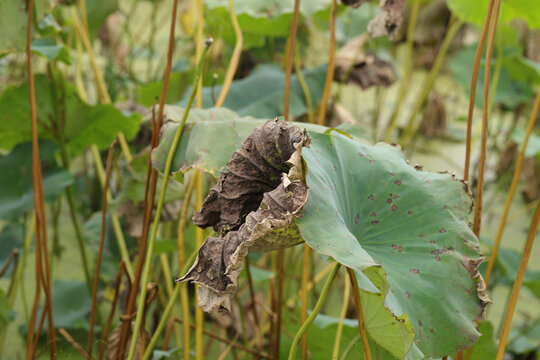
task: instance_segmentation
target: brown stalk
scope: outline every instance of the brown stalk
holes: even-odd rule
[[[81,345],[77,343],[69,333],[63,328],[59,328],[58,331],[83,357],[88,360],[92,360],[91,356],[87,353]]]
[[[330,19],[330,45],[328,65],[326,78],[323,93],[319,110],[318,121],[317,123],[320,125],[324,125],[324,121],[326,116],[326,109],[334,74],[335,50],[335,23],[337,7],[337,0],[332,0],[331,6]]]
[[[107,192],[109,185],[113,153],[114,147],[116,143],[116,139],[109,147],[106,165],[106,175],[103,190],[101,235],[94,274],[91,305],[90,324],[88,343],[88,354],[91,358],[92,350],[92,343],[94,330],[95,318],[97,303],[97,291],[99,279],[100,266],[101,262],[105,237],[106,227],[107,203]]]
[[[485,70],[484,72],[483,105],[481,146],[476,193],[474,214],[473,231],[479,239],[480,238],[481,222],[484,180],[485,166],[487,147],[488,115],[489,105],[489,86],[491,71],[491,64],[494,41],[497,25],[501,1],[502,0],[495,0],[487,42]]]
[[[372,359],[368,340],[362,308],[360,296],[359,289],[357,281],[356,276],[353,270],[347,267],[347,271],[349,278],[351,282],[353,297],[355,303],[358,320],[358,325],[360,333],[364,355],[364,360],[370,360]]]
[[[28,72],[30,108],[31,110],[32,134],[32,180],[34,192],[34,204],[36,219],[36,291],[30,321],[28,328],[26,358],[31,359],[35,356],[34,335],[35,323],[40,296],[40,284],[42,285],[45,293],[45,304],[43,314],[47,308],[49,330],[51,358],[56,359],[56,338],[53,319],[53,314],[50,293],[50,273],[49,269],[45,211],[41,167],[39,151],[35,89],[31,56],[32,22],[34,7],[34,0],[29,0],[28,5],[26,40],[27,74]],[[42,263],[42,259],[43,253],[45,256],[45,274],[43,274]],[[39,335],[39,331],[36,335],[36,340]],[[42,244],[44,248],[42,251]]]
[[[506,346],[511,326],[513,315],[515,311],[519,295],[520,290],[534,243],[540,219],[540,200],[537,204],[535,212],[533,216],[527,238],[514,284],[506,313],[499,344],[496,356],[496,360],[502,360],[504,356]]]
[[[265,359],[271,359],[271,358],[268,354],[255,351],[235,342],[233,342],[210,331],[205,329],[203,329],[203,333],[208,336],[214,339],[229,345],[240,350],[259,357]],[[181,319],[175,318],[174,320],[180,323],[184,322]],[[195,329],[195,325],[191,323],[191,328]]]
[[[164,351],[168,349],[168,344],[170,337],[171,336],[174,324],[174,319],[172,318],[170,318],[167,323],[166,329],[165,330],[163,342],[162,346],[162,350]]]
[[[473,64],[472,78],[471,80],[469,104],[467,125],[466,146],[466,150],[464,172],[464,180],[469,181],[469,174],[471,151],[472,116],[473,117],[477,83],[480,64],[481,60],[486,37],[488,32],[493,11],[494,3],[497,0],[490,0],[477,47]]]
[[[288,41],[287,55],[286,66],[286,75],[284,89],[283,115],[286,121],[290,120],[289,119],[289,106],[290,86],[290,82],[293,64],[294,53],[299,13],[300,0],[295,0],[293,18],[291,23],[290,34]]]
[[[540,91],[538,91],[528,123],[524,140],[519,154],[517,160],[516,166],[509,191],[507,197],[503,213],[496,237],[494,245],[491,252],[485,276],[486,288],[488,285],[495,262],[502,237],[513,198],[521,172],[522,167],[528,142],[537,118],[540,106]]]
[[[103,358],[106,342],[107,344],[107,338],[115,312],[116,306],[118,299],[119,295],[119,291],[122,279],[122,276],[125,271],[125,263],[123,260],[120,264],[117,274],[114,293],[113,300],[111,306],[111,310],[104,328],[99,348],[99,360]],[[129,282],[129,276],[128,279]]]
[[[147,181],[147,186],[145,190],[145,195],[142,233],[139,245],[139,250],[136,271],[126,307],[126,314],[133,313],[139,287],[140,279],[145,258],[148,237],[152,212],[155,196],[158,173],[152,167],[150,158],[148,162]],[[171,20],[171,25],[169,37],[167,59],[160,101],[157,120],[155,125],[153,125],[154,130],[152,134],[151,148],[153,149],[159,143],[159,130],[162,127],[164,107],[170,76],[175,39],[174,40],[178,0],[173,1]],[[123,324],[120,336],[119,345],[117,349],[116,358],[123,359],[128,336],[131,327],[129,321]],[[148,179],[151,173],[151,178],[149,188],[148,185]]]
[[[5,274],[12,262],[14,262],[14,270],[16,267],[17,261],[19,254],[19,250],[16,248],[14,248],[11,253],[8,259],[0,271],[0,277],[1,277]]]

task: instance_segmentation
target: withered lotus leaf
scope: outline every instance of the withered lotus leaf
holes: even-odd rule
[[[230,309],[230,299],[236,290],[238,277],[243,268],[245,258],[249,252],[265,252],[297,245],[303,241],[296,227],[295,221],[307,199],[308,188],[305,184],[301,152],[303,147],[308,145],[310,141],[305,131],[287,122],[269,119],[263,126],[257,127],[243,143],[241,149],[235,152],[204,202],[200,211],[194,214],[193,220],[197,226],[204,227],[213,226],[219,235],[207,239],[200,249],[195,263],[185,276],[177,281],[191,281],[203,285],[199,291],[199,306],[206,311],[216,309]]]

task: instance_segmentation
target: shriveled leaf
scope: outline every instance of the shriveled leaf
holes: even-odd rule
[[[0,173],[4,174],[0,178],[0,219],[11,221],[15,221],[25,212],[34,208],[32,177],[32,143],[25,143],[17,146],[8,154],[0,157]],[[58,149],[56,145],[49,141],[40,141],[40,157],[42,161],[43,181],[43,185],[45,201],[48,202],[55,200],[57,196],[63,192],[66,187],[72,184],[74,180],[72,175],[67,171],[56,166],[54,160],[54,155]]]
[[[287,122],[271,120],[256,129],[244,142],[241,149],[235,152],[231,160],[206,199],[200,212],[195,213],[193,219],[195,224],[202,227],[212,226],[218,232],[218,236],[208,238],[200,249],[195,263],[189,271],[180,281],[190,280],[202,285],[199,294],[199,306],[206,311],[223,308],[230,309],[230,299],[236,290],[238,277],[243,267],[248,251],[263,252],[293,246],[303,241],[296,228],[295,221],[307,198],[307,186],[301,181],[303,176],[301,153],[303,146],[309,143],[304,131]]]
[[[441,356],[471,346],[480,335],[476,329],[475,320],[482,318],[487,300],[484,283],[476,268],[481,259],[477,247],[478,241],[468,226],[468,216],[472,203],[466,185],[447,174],[423,172],[408,165],[397,147],[383,144],[368,147],[337,133],[323,134],[310,133],[313,139],[311,147],[303,150],[303,157],[307,164],[307,184],[310,188],[309,197],[303,211],[303,217],[297,222],[303,238],[317,252],[330,256],[358,272],[360,285],[364,290],[378,292],[385,296],[385,303],[395,315],[407,314],[415,329],[415,343],[426,356]]]
[[[43,74],[39,74],[34,77],[35,83],[38,126],[39,137],[59,141],[61,132],[63,132],[63,140],[73,155],[78,155],[87,147],[92,144],[96,144],[100,149],[106,149],[116,137],[118,132],[122,132],[129,139],[136,135],[140,118],[136,113],[126,116],[112,105],[100,105],[92,106],[87,104],[80,99],[73,84],[67,81],[61,81],[57,78],[54,84]],[[29,119],[30,110],[28,99],[28,83],[26,82],[21,85],[10,87],[4,91],[0,99],[0,108],[4,110],[0,115],[0,149],[10,149],[19,143],[31,140],[31,123]],[[63,112],[57,112],[55,105],[55,97],[62,96],[64,107]],[[59,114],[65,115],[65,123],[59,118]]]
[[[368,32],[372,38],[382,37],[384,36],[392,39],[401,25],[406,0],[380,0],[379,5],[383,11],[372,20],[368,25]]]
[[[247,78],[233,81],[223,106],[236,112],[240,115],[262,118],[271,118],[283,115],[283,86],[285,79],[285,74],[278,65],[272,64],[259,65]],[[312,106],[317,106],[322,96],[326,73],[326,66],[322,66],[302,72],[309,88]],[[306,106],[305,96],[295,74],[291,77],[290,104],[290,116],[295,117],[305,114],[309,111]],[[210,108],[214,104],[211,96],[212,88],[207,86],[203,90],[203,108]],[[185,94],[184,99],[177,104],[182,106],[186,104],[189,94]],[[213,91],[218,95],[222,86],[216,86]]]

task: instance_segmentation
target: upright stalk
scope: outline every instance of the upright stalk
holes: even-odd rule
[[[310,258],[311,254],[310,247],[306,244],[304,244],[303,251],[302,271],[301,286],[301,294],[300,298],[301,302],[301,320],[303,324],[307,320],[308,306],[308,292],[309,294],[308,286],[309,278],[310,262]],[[308,342],[307,335],[302,338],[302,342],[301,355],[302,360],[306,360],[308,353]]]
[[[299,12],[300,0],[295,0],[294,10],[290,30],[290,34],[288,40],[288,45],[286,57],[286,72],[284,88],[284,92],[283,115],[286,121],[290,120],[289,119],[289,106],[290,86],[290,82],[293,64],[293,61],[295,49],[295,43],[297,31],[298,20]]]
[[[472,117],[473,117],[476,94],[477,83],[479,70],[484,46],[491,20],[495,0],[490,0],[489,3],[488,8],[482,29],[477,47],[473,64],[473,68],[470,89],[470,93],[467,125],[466,146],[466,150],[464,170],[464,180],[469,181],[469,174],[471,151],[472,125]]]
[[[91,293],[92,298],[91,303],[90,325],[88,341],[88,348],[87,352],[90,358],[91,357],[92,351],[92,344],[95,318],[97,303],[97,291],[99,280],[99,275],[105,237],[106,227],[107,203],[107,192],[110,178],[112,161],[113,151],[116,141],[114,141],[109,148],[106,165],[106,178],[103,191],[101,229],[101,234],[99,248],[96,260],[94,275],[93,285]]]
[[[336,332],[336,336],[334,342],[334,346],[333,351],[332,360],[338,360],[339,356],[340,343],[342,334],[344,320],[347,312],[350,299],[350,293],[351,285],[350,287],[351,282],[346,279],[345,282],[343,300],[338,327]]]
[[[329,98],[331,87],[333,81],[334,75],[335,51],[336,44],[335,43],[335,23],[337,8],[337,0],[332,0],[331,4],[330,19],[330,46],[328,64],[326,78],[322,97],[321,102],[319,109],[318,119],[317,123],[320,125],[324,125],[326,114],[327,103]]]
[[[514,312],[517,304],[520,290],[526,270],[534,242],[540,219],[540,201],[538,201],[535,212],[532,219],[527,239],[520,263],[507,310],[496,356],[496,360],[502,360],[504,356],[506,346],[510,330]]]
[[[292,360],[296,359],[296,354],[299,342],[311,324],[315,319],[322,309],[327,297],[332,283],[336,276],[341,264],[336,262],[336,263],[332,269],[318,299],[316,304],[312,312],[305,322],[302,325],[296,334],[293,340],[290,350],[288,359]]]
[[[474,213],[473,231],[479,239],[480,238],[481,222],[483,199],[484,178],[487,147],[488,116],[489,102],[489,88],[491,73],[491,62],[495,36],[500,8],[501,0],[495,0],[491,23],[489,30],[486,53],[486,59],[484,72],[483,105],[482,127],[481,144],[479,164]]]
[[[215,107],[220,107],[224,104],[226,97],[231,85],[238,66],[242,50],[243,42],[243,35],[237,19],[237,17],[234,8],[234,0],[229,0],[229,11],[231,20],[236,37],[236,41],[232,56],[230,61],[220,93],[216,102]]]
[[[34,195],[34,206],[36,222],[36,290],[32,312],[31,320],[28,326],[27,347],[26,356],[27,360],[33,359],[35,352],[35,347],[39,333],[34,337],[35,322],[37,315],[37,307],[40,297],[40,283],[45,293],[45,305],[43,309],[43,313],[48,312],[48,319],[51,359],[56,359],[56,337],[51,296],[51,287],[47,240],[47,231],[44,201],[43,182],[39,149],[37,115],[35,89],[31,53],[32,32],[33,24],[34,0],[28,0],[28,8],[26,36],[26,48],[27,70],[29,86],[29,95],[32,130],[32,180]],[[44,256],[45,274],[43,274],[42,263],[42,256]]]
[[[196,360],[202,360],[204,356],[203,349],[203,331],[204,315],[202,309],[196,306],[195,311],[195,332],[196,342],[195,340],[196,348]],[[197,172],[195,176],[196,176],[196,208],[199,209],[202,207],[203,199],[202,172]],[[196,227],[196,248],[200,248],[202,246],[204,239],[204,234],[202,228]],[[197,303],[199,296],[199,290],[200,286],[196,285],[196,297]]]
[[[194,99],[201,74],[205,56],[212,41],[209,39],[207,43],[197,67],[190,96],[186,105],[182,119],[177,129],[167,157],[165,168],[163,174],[163,180],[160,191],[151,233],[148,242],[148,247],[142,274],[139,299],[137,309],[137,314],[128,356],[128,360],[132,360],[134,357],[138,334],[140,330],[145,305],[145,301],[152,257],[158,228],[165,197],[168,180],[170,173],[174,156],[178,146],[188,114]],[[162,111],[160,106],[160,112]]]
[[[540,89],[537,94],[529,120],[521,150],[518,156],[513,176],[506,200],[502,216],[496,236],[494,245],[491,252],[485,276],[486,288],[489,284],[491,275],[497,256],[509,212],[513,199],[521,171],[529,139],[535,124],[536,118],[537,118],[540,106]]]
[[[356,276],[354,272],[351,268],[347,268],[347,273],[348,273],[352,288],[354,302],[355,302],[356,309],[359,329],[363,347],[364,359],[367,360],[372,360],[368,339],[367,334],[361,302],[360,293]]]

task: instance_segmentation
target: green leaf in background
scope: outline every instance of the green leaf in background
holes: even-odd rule
[[[297,222],[300,232],[310,247],[319,253],[330,256],[357,272],[360,287],[367,291],[378,292],[385,296],[384,304],[397,316],[406,314],[414,327],[415,343],[425,355],[436,357],[456,352],[475,343],[479,336],[475,321],[481,317],[487,298],[477,293],[476,264],[481,259],[476,249],[478,242],[468,225],[468,216],[472,202],[462,183],[454,179],[451,175],[419,171],[407,164],[399,148],[385,144],[367,146],[337,133],[321,134],[310,132],[312,142],[309,148],[304,148],[302,155],[307,164],[307,183],[310,188],[309,196],[301,218]]]
[[[259,65],[247,78],[233,81],[223,106],[236,112],[240,115],[247,115],[259,118],[271,118],[283,115],[283,89],[285,81],[285,74],[278,65],[272,64]],[[317,106],[322,96],[326,74],[326,65],[310,70],[304,71],[303,74],[310,90],[312,106]],[[296,117],[307,113],[304,94],[295,74],[291,77],[290,108],[290,117]],[[209,108],[213,106],[211,94],[211,87],[204,87],[203,92],[203,108]],[[178,105],[185,106],[189,94],[186,94],[184,98]],[[217,86],[213,89],[215,94],[219,94],[222,86]]]
[[[59,99],[63,99],[65,121],[63,133],[63,140],[73,155],[78,155],[88,146],[95,144],[101,149],[106,149],[115,138],[119,132],[124,133],[127,139],[131,139],[137,133],[141,115],[136,114],[126,115],[112,105],[100,105],[92,106],[87,104],[80,99],[73,84],[66,81],[52,83],[44,74],[37,74],[35,78],[35,87],[39,137],[59,142],[61,130],[61,122],[57,115],[56,105],[61,106]],[[28,98],[28,83],[26,82],[20,85],[7,88],[0,97],[0,107],[3,111],[0,115],[0,149],[10,149],[19,143],[31,140],[31,132],[30,109]]]
[[[97,35],[99,30],[109,15],[113,13],[118,10],[118,0],[98,1],[100,0],[86,0],[86,8],[88,23],[90,39],[94,39]]]
[[[540,3],[536,0],[503,0],[501,6],[499,18],[499,23],[507,23],[515,19],[521,19],[525,21],[530,28],[540,28],[540,17],[537,15],[540,14]],[[489,0],[477,0],[473,1],[467,0],[447,0],[447,4],[454,15],[463,20],[474,24],[478,26],[482,26],[488,9]]]
[[[497,348],[498,347],[493,338],[493,324],[486,320],[479,323],[478,328],[479,331],[482,335],[478,341],[472,349],[470,360],[491,360],[496,358]]]
[[[190,79],[188,73],[184,72],[172,72],[169,81],[169,85],[166,98],[166,103],[171,103],[179,101],[184,94]],[[140,104],[148,107],[152,106],[156,98],[160,96],[163,85],[163,81],[158,81],[143,85],[142,85],[137,88],[136,98],[136,102]]]
[[[23,51],[26,44],[26,26],[27,22],[26,1],[0,0],[0,55],[13,52]],[[43,19],[45,14],[52,10],[57,1],[47,0],[35,0],[35,14],[34,23],[40,23]]]
[[[52,290],[52,301],[55,327],[59,328],[74,329],[82,329],[88,327],[87,315],[91,312],[91,298],[88,292],[86,283],[78,280],[65,280],[59,279],[54,282]],[[38,311],[38,320],[44,307],[42,303]],[[47,326],[44,326],[42,331],[47,332],[48,330]]]
[[[507,286],[512,287],[515,281],[521,260],[521,254],[517,251],[501,247],[498,252],[497,257],[497,266],[502,270],[504,275],[503,280]],[[536,297],[540,299],[540,271],[529,269],[525,274],[523,281],[523,286],[529,289]]]
[[[17,146],[8,154],[0,157],[0,172],[3,176],[0,177],[0,219],[11,221],[18,219],[24,212],[32,209],[34,205],[32,179],[32,143],[25,143]],[[65,170],[55,166],[54,155],[58,149],[56,145],[49,141],[40,141],[40,157],[42,161],[43,173],[43,185],[45,201],[49,202],[55,200],[57,196],[63,192],[66,187],[72,184],[74,180],[71,174]]]
[[[45,38],[43,39],[36,39],[32,41],[31,50],[34,53],[42,56],[48,60],[48,61],[57,60],[61,61],[68,65],[71,64],[71,60],[70,56],[69,51],[65,45],[56,44],[55,40],[52,38]]]
[[[235,151],[239,148],[246,137],[250,135],[254,128],[265,123],[267,119],[257,119],[250,117],[242,117],[227,108],[212,108],[208,109],[191,109],[172,164],[172,172],[184,172],[193,167],[198,170],[210,173],[217,178]],[[154,167],[160,171],[164,170],[167,155],[183,112],[183,108],[168,105],[164,111],[166,118],[172,120],[163,129],[159,146],[152,152],[152,162]],[[315,131],[324,132],[329,128],[306,123],[295,123],[300,127]]]
[[[534,353],[535,349],[537,353],[540,343],[540,319],[536,319],[530,324],[526,324],[518,329],[514,329],[510,331],[508,345],[507,350],[515,354],[521,354]]]
[[[294,8],[294,0],[280,0],[276,1],[272,0],[257,1],[245,0],[236,0],[234,5],[240,27],[243,33],[244,40],[243,45],[244,49],[264,46],[266,37],[281,37],[286,38],[289,34]],[[211,27],[211,34],[218,34],[229,44],[234,45],[235,39],[234,31],[231,24],[227,1],[217,0],[205,0],[204,4],[206,8],[205,13],[206,21]],[[300,12],[301,16],[310,16],[319,11],[330,8],[329,2],[324,0],[313,0],[309,1],[300,2]]]
[[[525,157],[532,157],[537,156],[540,152],[540,136],[536,135],[535,133],[531,133],[527,145],[525,152]],[[520,127],[516,127],[511,134],[511,138],[518,144],[521,150],[525,135],[525,131]]]
[[[103,251],[100,272],[100,278],[105,279],[110,282],[114,281],[121,258],[120,252],[118,248],[116,239],[109,219],[107,216]],[[99,250],[99,246],[101,238],[101,227],[102,221],[100,212],[93,213],[91,216],[83,225],[83,235],[90,251],[89,253],[93,255],[97,254]],[[96,264],[92,260],[91,264]]]

